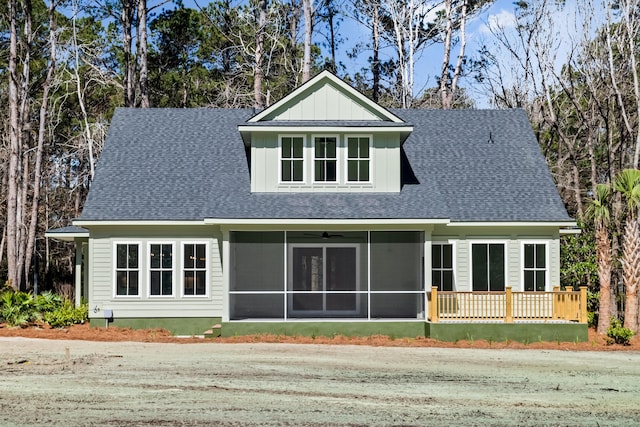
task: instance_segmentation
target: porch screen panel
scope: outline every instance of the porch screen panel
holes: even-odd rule
[[[231,266],[230,283],[230,319],[259,318],[283,318],[283,310],[284,256],[284,232],[230,232],[230,262]]]
[[[372,318],[422,318],[424,311],[424,298],[423,245],[424,239],[423,232],[415,231],[380,231],[371,233],[370,313]]]

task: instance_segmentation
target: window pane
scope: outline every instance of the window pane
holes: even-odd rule
[[[537,244],[536,247],[536,267],[539,268],[545,268],[545,263],[546,259],[545,252],[545,245],[543,244]]]
[[[171,271],[163,271],[162,274],[162,295],[171,295],[172,293],[172,284],[173,272]]]
[[[504,248],[502,244],[489,244],[490,280],[490,291],[502,291],[505,289],[504,274]]]
[[[293,139],[293,157],[296,158],[303,158],[303,139],[300,137]]]
[[[129,291],[128,295],[138,295],[138,272],[136,271],[130,271],[128,276],[129,280]]]
[[[317,161],[319,160],[315,161],[315,180],[318,181],[324,181],[324,161]]]
[[[438,288],[440,291],[442,284],[442,276],[441,271],[432,271],[432,286],[434,286]]]
[[[315,141],[315,157],[318,158],[324,158],[325,156],[325,144],[323,139],[318,137]]]
[[[281,180],[284,181],[291,181],[291,161],[289,160],[282,160],[281,165]]]
[[[118,244],[116,250],[116,256],[117,260],[116,264],[118,269],[126,268],[127,266],[127,245],[123,244]]]
[[[151,269],[152,268],[160,268],[161,259],[160,252],[160,245],[157,245],[153,244],[155,245],[150,245],[150,258],[149,260]]]
[[[545,291],[545,271],[537,271],[535,272],[536,278],[536,290],[539,291]]]
[[[194,295],[194,287],[195,273],[191,271],[185,271],[184,274],[184,294],[187,295]]]
[[[128,267],[131,268],[137,268],[138,266],[138,245],[132,244],[128,246]]]
[[[433,245],[432,250],[432,267],[435,268],[442,268],[442,251],[443,245]]]
[[[206,273],[203,271],[197,271],[196,274],[196,290],[195,288],[196,295],[205,295],[206,293]]]
[[[116,293],[118,295],[127,295],[127,272],[125,271],[118,271],[116,274],[116,280],[117,284],[116,285],[117,288]]]
[[[326,157],[329,158],[336,158],[336,139],[334,138],[328,138],[327,140]]]
[[[326,164],[326,181],[336,181],[337,174],[336,161],[327,161]]]
[[[452,251],[453,246],[451,244],[441,245],[442,249],[442,267],[450,269],[453,268],[453,264]]]
[[[184,267],[187,268],[193,268],[195,264],[195,260],[194,245],[188,244],[189,245],[184,245]]]
[[[358,139],[353,138],[349,138],[348,141],[348,158],[357,158],[358,156]]]
[[[525,272],[524,270],[524,291],[534,291],[534,272],[530,270],[526,270]]]
[[[196,268],[206,268],[206,245],[202,244],[195,245],[196,247]]]
[[[295,160],[297,161],[293,161],[293,180],[298,182],[303,181],[303,161]]]
[[[151,287],[150,292],[151,295],[160,295],[160,289],[161,273],[158,271],[152,271],[150,274],[150,282]]]
[[[362,158],[369,158],[369,139],[367,138],[361,138],[360,140],[360,144],[359,157]]]
[[[530,244],[525,244],[524,247],[524,267],[527,268],[533,268],[534,266],[534,246],[536,245]]]
[[[439,290],[446,291],[453,291],[453,271],[449,270],[450,271],[446,271],[446,270],[442,272],[442,282],[441,289]]]
[[[291,138],[282,138],[282,158],[291,158],[292,156],[292,143]]]
[[[168,269],[172,268],[173,265],[172,260],[172,245],[162,245],[162,260],[161,264],[163,269]]]
[[[359,180],[362,181],[369,181],[369,161],[367,160],[361,160],[360,162],[359,160],[360,170],[360,175]]]
[[[472,244],[472,260],[473,270],[472,274],[473,286],[473,291],[486,291],[489,289],[488,284],[488,248],[486,244]]]
[[[348,181],[358,181],[358,165],[357,161],[349,160],[347,164],[348,166]]]

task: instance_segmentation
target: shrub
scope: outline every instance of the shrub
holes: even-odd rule
[[[607,335],[609,343],[613,343],[625,345],[629,345],[631,339],[634,334],[630,329],[623,327],[622,322],[618,319],[612,317],[610,326],[607,331]]]
[[[60,306],[52,311],[44,312],[44,321],[54,328],[70,326],[74,324],[82,324],[88,319],[88,308],[87,304],[83,304],[76,308],[73,303],[69,299],[65,299]]]
[[[50,291],[45,291],[38,295],[35,299],[35,308],[39,313],[43,313],[56,310],[62,306],[63,300],[61,296]]]
[[[35,318],[34,299],[30,293],[9,291],[5,291],[0,296],[0,316],[9,326],[21,326],[31,321]]]

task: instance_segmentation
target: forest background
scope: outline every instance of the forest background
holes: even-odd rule
[[[7,107],[0,109],[0,282],[16,289],[56,289],[72,282],[74,245],[45,238],[45,230],[67,226],[79,215],[92,180],[113,111],[117,107],[266,107],[323,69],[328,69],[383,106],[405,108],[521,108],[526,110],[563,201],[583,232],[563,238],[561,286],[587,286],[606,307],[600,323],[608,325],[609,314],[623,318],[631,303],[635,311],[625,317],[625,325],[638,330],[636,282],[640,276],[640,240],[637,216],[640,197],[640,179],[630,181],[628,188],[618,185],[624,169],[637,169],[640,152],[640,80],[638,70],[640,31],[640,0],[537,0],[533,1],[482,0],[190,0],[186,2],[163,0],[8,0],[0,5],[0,104]]]

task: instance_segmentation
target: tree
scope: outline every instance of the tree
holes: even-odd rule
[[[638,332],[638,303],[637,296],[638,284],[640,281],[640,229],[638,219],[638,213],[640,209],[640,170],[634,169],[625,169],[616,178],[614,182],[614,186],[617,191],[621,193],[626,201],[626,215],[621,263],[622,265],[625,290],[625,303],[624,326],[628,328],[634,332]]]
[[[611,186],[606,184],[599,184],[596,188],[596,192],[587,213],[594,221],[598,268],[599,288],[599,307],[597,331],[600,334],[605,334],[610,326],[611,310],[610,311],[612,258],[611,241],[609,235],[610,212],[609,207],[611,195]]]

